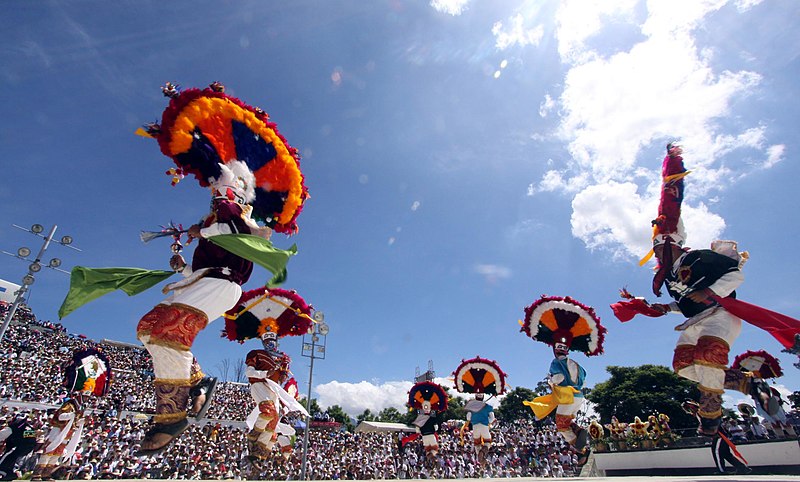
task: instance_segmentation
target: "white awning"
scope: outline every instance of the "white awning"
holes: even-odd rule
[[[364,432],[416,432],[415,427],[399,423],[378,422],[372,421],[362,421],[355,429],[355,433]]]

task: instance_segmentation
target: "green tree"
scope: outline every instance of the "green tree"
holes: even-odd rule
[[[529,401],[534,399],[537,395],[533,390],[523,387],[516,387],[510,391],[500,403],[499,407],[495,411],[496,417],[500,420],[506,422],[511,422],[519,419],[536,420],[533,411],[522,403],[524,401]]]
[[[355,426],[351,418],[341,407],[337,405],[329,406],[326,411],[331,418],[340,423],[344,426],[347,431],[351,432],[354,430]]]
[[[376,421],[376,415],[372,413],[369,409],[365,409],[362,413],[357,416],[356,419],[357,424],[359,424],[363,421]]]
[[[547,394],[551,392],[550,386],[546,378],[537,383],[537,384],[533,391],[536,396],[542,396]]]
[[[449,420],[453,419],[458,420],[466,420],[466,412],[464,408],[465,404],[464,398],[456,397],[451,397],[448,389],[447,391],[449,396],[448,403],[448,408],[442,415],[441,419],[443,422]]]
[[[321,413],[323,412],[318,404],[317,400],[312,398],[311,400],[310,407],[308,406],[306,396],[300,399],[299,403],[304,406],[312,417],[317,413]]]
[[[377,415],[376,420],[381,422],[396,423],[402,423],[403,418],[403,414],[398,410],[394,407],[388,407],[384,409]]]
[[[670,425],[674,428],[696,427],[697,421],[693,416],[685,413],[679,405],[686,399],[697,400],[699,393],[694,382],[680,377],[667,367],[655,365],[642,365],[635,367],[608,366],[607,370],[611,375],[610,379],[595,386],[586,398],[595,404],[595,409],[600,416],[602,424],[609,423],[612,416],[616,416],[621,422],[632,422],[637,415],[642,419],[654,413],[665,413],[670,419]]]

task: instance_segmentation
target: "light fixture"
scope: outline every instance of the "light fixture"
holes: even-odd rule
[[[52,258],[49,262],[49,266],[55,268],[59,267],[62,263],[60,259],[58,258]]]
[[[320,323],[318,326],[319,333],[325,336],[326,335],[328,334],[330,329],[329,327],[330,326],[325,323]]]
[[[25,275],[22,279],[24,285],[31,285],[34,283],[35,279],[32,275],[28,274],[29,275]]]
[[[313,319],[318,322],[321,323],[324,321],[324,313],[320,311],[315,311],[313,315]]]
[[[34,273],[35,273],[39,272],[42,268],[41,264],[37,263],[39,262],[34,262],[29,266],[29,270]]]
[[[31,254],[31,250],[29,248],[25,247],[20,247],[17,252],[18,256],[22,258],[25,258]]]
[[[61,238],[61,244],[64,245],[69,245],[73,242],[73,238],[71,236],[67,235],[66,235]]]
[[[40,234],[44,229],[44,227],[40,224],[34,224],[33,226],[32,224],[31,231],[35,234]]]

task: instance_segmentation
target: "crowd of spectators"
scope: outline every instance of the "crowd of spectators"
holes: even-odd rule
[[[334,430],[310,431],[306,478],[313,480],[417,479],[428,478],[503,477],[560,477],[576,475],[578,469],[575,456],[553,428],[538,429],[527,421],[508,425],[499,423],[494,433],[496,440],[492,447],[485,468],[478,465],[470,440],[462,445],[456,424],[447,424],[440,434],[441,451],[435,460],[426,459],[419,439],[401,447],[398,435],[389,432],[371,433],[356,433]],[[60,479],[235,479],[300,480],[302,444],[298,443],[295,451],[286,459],[278,454],[256,469],[246,459],[246,429],[212,422],[204,425],[193,425],[166,451],[156,456],[136,457],[135,451],[145,432],[147,419],[131,415],[119,418],[94,414],[86,417],[82,442],[75,454],[53,475]],[[46,432],[48,415],[45,410],[1,407],[0,419],[5,420],[20,412],[26,413],[43,438]],[[21,461],[20,474],[32,470],[40,450]]]
[[[135,451],[144,434],[150,413],[154,411],[152,391],[152,366],[148,353],[141,347],[111,342],[97,342],[70,334],[59,325],[37,321],[28,308],[22,304],[0,347],[0,422],[8,421],[15,413],[25,413],[43,440],[48,430],[48,411],[62,402],[68,395],[61,385],[63,378],[60,368],[76,348],[99,346],[110,359],[114,377],[110,392],[105,397],[89,401],[82,442],[74,455],[55,475],[67,479],[167,478],[172,479],[244,479],[299,480],[301,473],[302,443],[298,443],[293,454],[285,458],[278,455],[256,468],[246,460],[246,428],[242,422],[254,407],[247,383],[220,383],[205,423],[191,426],[167,451],[152,457],[136,457]],[[307,478],[314,480],[359,479],[549,476],[574,475],[577,469],[576,458],[567,445],[552,427],[542,429],[521,420],[508,426],[498,422],[493,430],[495,440],[484,468],[477,462],[470,438],[461,440],[458,423],[445,423],[440,434],[441,451],[435,460],[426,459],[420,440],[402,444],[397,433],[356,433],[334,429],[310,431],[307,464]],[[42,447],[21,462],[20,474],[32,469]],[[327,413],[317,413],[314,420],[324,420]],[[0,317],[8,305],[0,303]]]

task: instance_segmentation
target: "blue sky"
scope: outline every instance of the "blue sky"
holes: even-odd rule
[[[707,247],[712,239],[733,239],[751,253],[740,298],[799,318],[796,207],[800,35],[795,27],[800,7],[795,1],[609,1],[593,7],[582,1],[459,1],[123,2],[11,0],[0,22],[5,39],[0,51],[4,88],[0,148],[4,174],[0,188],[0,248],[12,252],[24,244],[37,252],[41,241],[11,226],[38,223],[72,236],[81,253],[53,245],[47,252],[71,266],[167,268],[169,242],[140,243],[138,233],[171,221],[190,225],[206,212],[209,194],[188,178],[173,188],[164,172],[172,165],[153,141],[132,134],[141,124],[157,120],[168,103],[158,88],[168,81],[195,88],[220,80],[230,94],[266,110],[290,143],[299,149],[310,196],[299,219],[300,234],[272,238],[280,248],[298,244],[286,284],[325,314],[330,327],[327,358],[314,363],[313,395],[323,405],[340,404],[354,414],[402,404],[417,366],[424,370],[430,359],[439,376],[448,376],[462,359],[478,355],[497,360],[513,386],[533,387],[546,373],[552,351],[518,333],[524,308],[543,294],[573,297],[595,308],[608,330],[603,357],[574,356],[588,370],[588,386],[607,379],[606,365],[670,364],[680,316],[618,323],[608,307],[622,286],[648,299],[652,271],[635,263],[647,251],[665,143],[681,137],[688,169],[684,215],[690,247]],[[133,298],[116,293],[85,306],[63,320],[69,331],[134,343],[137,319],[162,298],[157,288]],[[30,296],[38,317],[53,320],[68,287],[68,275],[47,270],[39,275]],[[199,335],[194,351],[210,373],[223,359],[240,359],[255,343],[242,346],[219,339],[220,319]],[[793,392],[800,384],[800,373],[769,335],[747,324],[731,355],[764,348],[780,357],[786,375],[777,382]],[[293,369],[304,394],[308,389],[308,359],[300,356],[300,339],[285,339],[281,346],[294,358]],[[0,260],[0,278],[19,283],[27,265],[5,255]],[[255,288],[268,277],[258,270],[246,288]]]

